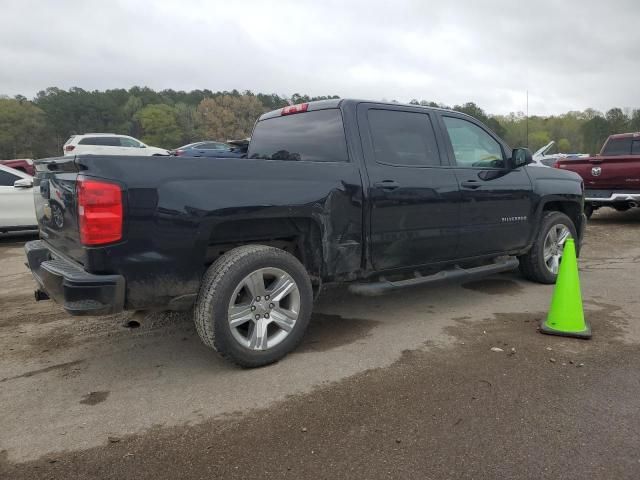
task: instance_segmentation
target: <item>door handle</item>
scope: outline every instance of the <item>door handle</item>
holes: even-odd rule
[[[481,183],[479,181],[475,180],[466,180],[468,181],[463,181],[461,184],[462,187],[468,189],[476,189],[480,187],[481,187]]]
[[[392,190],[396,189],[400,187],[400,185],[398,182],[391,180],[385,180],[383,181],[374,183],[374,187],[380,188],[384,190]]]

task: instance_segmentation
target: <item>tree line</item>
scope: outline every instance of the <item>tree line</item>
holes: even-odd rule
[[[232,91],[193,90],[188,92],[171,90],[155,91],[149,88],[136,86],[129,89],[114,89],[103,91],[89,91],[79,88],[65,90],[54,87],[41,91],[31,100],[19,94],[12,98],[0,96],[0,159],[27,157],[36,158],[61,155],[63,145],[70,135],[93,132],[105,132],[131,135],[151,145],[170,149],[198,140],[224,140],[245,138],[250,135],[254,122],[262,113],[291,104],[339,97],[334,95],[314,97],[297,93],[289,97],[272,94]],[[505,115],[490,115],[473,102],[451,106],[425,100],[411,100],[412,104],[450,108],[466,113],[482,121],[513,146],[528,146],[534,150],[555,139],[560,151],[595,153],[609,134],[640,130],[640,110],[626,110],[613,108],[604,113],[591,109],[550,116],[531,116],[527,119],[522,112]]]

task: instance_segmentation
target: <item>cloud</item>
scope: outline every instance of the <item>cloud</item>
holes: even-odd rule
[[[213,1],[183,0],[179,2],[145,1],[57,1],[11,0],[2,3],[3,27],[0,31],[0,94],[32,96],[49,86],[101,89],[144,85],[154,88],[230,90],[235,89],[284,94],[301,93],[406,101],[415,98],[454,104],[473,100],[492,114],[523,110],[528,89],[531,114],[548,114],[590,107],[605,110],[614,106],[640,108],[640,93],[634,85],[640,71],[640,58],[636,53],[640,32],[637,26],[640,3],[633,1],[602,2],[592,0],[559,2],[550,0],[530,2],[460,0],[455,2],[415,1],[304,1],[300,0],[258,1]]]

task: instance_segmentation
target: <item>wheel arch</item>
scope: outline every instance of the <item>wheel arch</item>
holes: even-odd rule
[[[314,285],[319,284],[321,280],[327,273],[325,267],[323,245],[323,229],[321,223],[310,217],[271,217],[267,218],[234,219],[221,222],[213,227],[209,236],[205,263],[210,264],[228,251],[241,245],[256,244],[276,247],[292,254],[306,267]]]
[[[583,206],[581,202],[559,198],[551,198],[542,202],[538,217],[538,221],[541,221],[545,213],[549,211],[557,211],[565,214],[571,219],[577,229],[579,229],[581,224],[582,219],[581,218],[583,210]]]

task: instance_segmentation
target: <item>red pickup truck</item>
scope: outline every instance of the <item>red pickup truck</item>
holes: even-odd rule
[[[589,157],[569,160],[565,159],[556,161],[554,167],[575,172],[583,178],[585,189],[585,213],[589,218],[594,210],[604,206],[613,208],[619,211],[624,211],[640,206],[640,133],[626,133],[608,136],[599,154]]]

